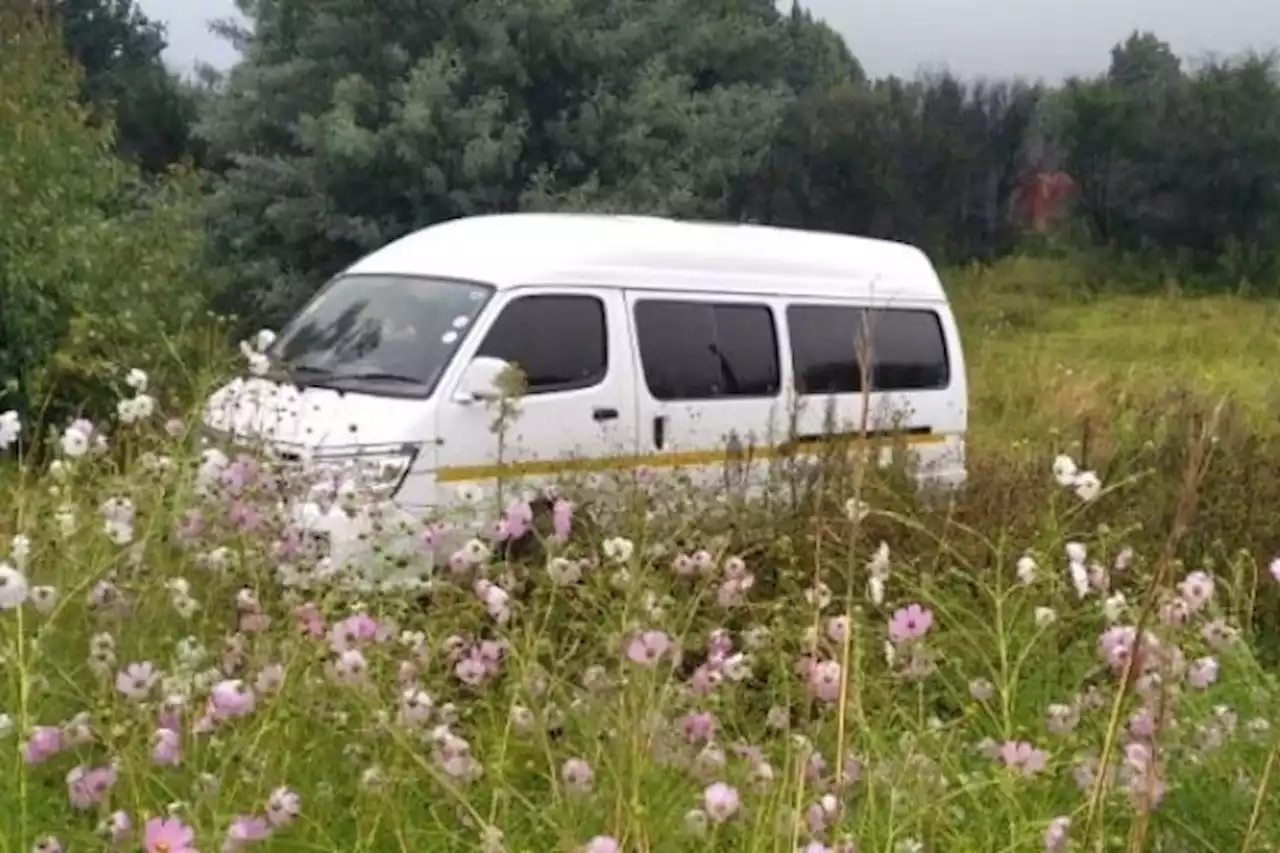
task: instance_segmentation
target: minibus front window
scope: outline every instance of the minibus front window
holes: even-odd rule
[[[493,287],[480,283],[419,276],[355,274],[334,278],[283,330],[267,354],[290,380],[299,385],[395,396],[427,397],[431,394],[458,346],[493,293]]]

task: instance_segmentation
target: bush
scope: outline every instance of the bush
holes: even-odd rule
[[[78,105],[80,72],[65,55],[57,30],[39,15],[9,5],[0,10],[0,75],[6,96],[0,100],[0,208],[22,213],[0,217],[0,375],[9,380],[4,403],[25,413],[43,412],[59,425],[79,410],[98,416],[114,405],[125,365],[148,368],[173,389],[188,379],[182,365],[209,361],[207,329],[214,325],[204,311],[214,282],[198,260],[203,240],[195,210],[199,189],[196,176],[178,171],[153,183],[143,183],[136,169],[115,156],[111,128],[94,126],[86,109]]]

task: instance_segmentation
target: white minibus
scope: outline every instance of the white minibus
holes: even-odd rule
[[[686,222],[653,217],[523,212],[464,218],[423,228],[371,253],[329,281],[281,331],[268,351],[273,373],[232,381],[209,399],[204,421],[210,431],[256,441],[355,473],[360,488],[379,490],[403,517],[416,519],[495,492],[501,481],[546,482],[570,472],[626,469],[723,471],[727,455],[749,442],[752,461],[873,430],[892,429],[911,446],[920,478],[952,488],[964,482],[968,398],[965,367],[957,325],[937,273],[923,251],[891,241],[756,225]],[[514,417],[495,432],[496,387],[511,365],[518,365],[524,384]],[[332,511],[323,522],[334,550],[351,554],[367,524]]]

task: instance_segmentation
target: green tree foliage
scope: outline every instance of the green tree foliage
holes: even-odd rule
[[[201,112],[198,134],[219,180],[206,206],[210,253],[236,284],[218,303],[255,323],[276,324],[330,275],[363,254],[417,227],[462,215],[520,209],[593,210],[771,222],[901,239],[923,246],[940,261],[987,260],[1024,246],[1030,198],[1046,187],[1069,188],[1073,228],[1051,239],[1067,245],[1084,235],[1092,256],[1141,258],[1139,268],[1187,274],[1188,264],[1205,282],[1276,281],[1280,271],[1280,82],[1270,58],[1250,57],[1190,69],[1155,35],[1136,32],[1114,48],[1107,72],[1052,88],[1013,81],[963,81],[949,74],[868,80],[840,37],[795,2],[784,12],[766,0],[240,0],[248,26],[219,25],[244,56],[228,75],[188,86],[185,93]]]
[[[203,153],[192,134],[198,104],[184,81],[166,67],[161,56],[166,45],[163,28],[143,14],[134,0],[54,0],[50,5],[60,19],[66,49],[84,71],[80,97],[93,106],[98,115],[114,123],[117,150],[121,155],[139,164],[147,173],[156,174],[189,155],[199,160]]]
[[[231,71],[200,127],[214,154],[231,164],[211,203],[212,249],[234,266],[237,287],[226,304],[269,321],[277,321],[329,276],[361,254],[430,222],[468,214],[524,208],[604,209],[721,217],[739,214],[797,89],[857,78],[861,71],[829,30],[805,18],[780,14],[771,0],[323,0],[258,0],[242,4],[252,28],[235,34],[245,59]]]
[[[1058,134],[1064,165],[1079,186],[1077,210],[1094,242],[1128,254],[1176,254],[1197,273],[1222,276],[1232,285],[1243,279],[1265,284],[1280,277],[1280,79],[1274,57],[1252,56],[1210,63],[1186,73],[1168,47],[1149,34],[1135,35],[1114,50],[1108,74],[1090,80],[1071,80],[1061,93],[1063,125]]]
[[[789,110],[751,204],[752,213],[763,221],[900,239],[928,247],[941,259],[964,259],[1008,252],[1021,233],[1014,212],[1019,181],[1028,164],[1027,145],[1042,93],[1037,88],[1016,84],[966,84],[949,74],[913,82],[892,78],[867,85],[849,83],[802,96]]]
[[[114,400],[111,390],[127,367],[136,366],[164,373],[184,360],[184,328],[202,319],[212,285],[198,264],[203,239],[196,216],[196,194],[192,176],[180,174],[155,182],[142,182],[135,167],[116,156],[110,127],[97,124],[77,98],[83,80],[77,66],[65,55],[57,28],[46,19],[7,8],[0,13],[0,209],[22,213],[0,216],[0,375],[10,380],[3,405],[31,411],[51,404],[50,414],[60,418],[75,406],[98,412]]]

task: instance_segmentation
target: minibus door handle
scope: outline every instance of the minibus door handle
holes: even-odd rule
[[[659,415],[654,417],[653,422],[653,441],[655,449],[662,450],[665,443],[665,416]]]
[[[615,420],[619,417],[619,411],[615,408],[595,408],[592,415],[594,421],[600,422]]]

